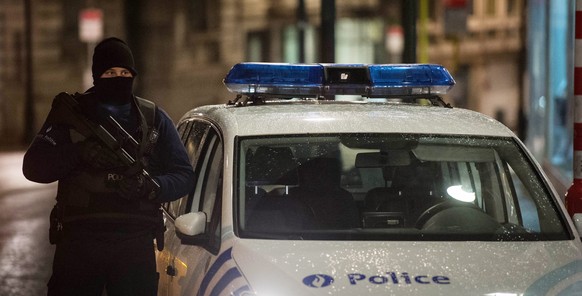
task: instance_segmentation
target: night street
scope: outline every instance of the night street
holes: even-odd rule
[[[56,183],[47,185],[33,183],[25,179],[22,173],[22,157],[24,152],[1,152],[0,157],[0,207],[3,211],[0,215],[0,295],[18,296],[23,295],[29,296],[46,295],[46,284],[49,278],[54,248],[48,241],[48,218],[50,210],[53,205],[56,192]]]
[[[355,1],[321,0],[142,0],[0,0],[0,296],[156,296],[266,296],[373,296],[482,295],[515,296],[582,296],[582,0],[377,0]]]

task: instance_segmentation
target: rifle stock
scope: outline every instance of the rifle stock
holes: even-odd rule
[[[76,99],[68,93],[62,92],[55,97],[53,101],[51,110],[48,116],[48,120],[53,123],[70,125],[78,132],[87,138],[92,137],[96,138],[106,147],[114,152],[123,165],[133,168],[138,167],[138,171],[147,183],[148,181],[157,192],[160,186],[142,166],[141,162],[133,157],[123,147],[124,143],[129,143],[135,147],[139,147],[139,143],[128,133],[121,126],[117,121],[111,117],[108,119],[113,122],[112,126],[116,129],[115,134],[122,135],[125,139],[121,142],[115,137],[104,127],[90,120],[84,116]]]

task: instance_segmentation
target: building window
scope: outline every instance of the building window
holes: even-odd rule
[[[188,4],[190,28],[194,32],[205,32],[209,30],[218,28],[220,19],[220,1],[208,0],[191,0]]]
[[[247,44],[246,55],[247,61],[252,62],[264,62],[269,61],[269,44],[268,31],[254,31],[247,34]]]
[[[300,60],[300,44],[299,40],[300,36],[299,31],[296,25],[291,25],[284,28],[282,32],[282,56],[284,62],[293,63],[303,62],[306,63],[313,63],[317,61],[316,32],[313,26],[307,26],[304,30],[304,61]]]

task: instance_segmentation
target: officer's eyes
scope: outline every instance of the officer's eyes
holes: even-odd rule
[[[132,73],[128,70],[124,70],[119,72],[117,72],[113,70],[107,70],[109,71],[105,71],[103,74],[104,77],[115,77],[119,76],[126,77],[132,77]]]

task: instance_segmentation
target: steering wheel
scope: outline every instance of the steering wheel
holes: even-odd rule
[[[466,207],[481,210],[477,206],[472,203],[463,202],[455,200],[446,200],[430,207],[421,214],[419,216],[414,226],[418,229],[422,229],[429,220],[437,214],[445,210],[457,207]]]

